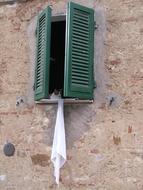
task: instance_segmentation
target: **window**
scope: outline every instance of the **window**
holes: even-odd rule
[[[94,78],[93,73],[94,51],[94,10],[71,2],[68,5],[67,15],[59,17],[52,17],[52,11],[50,7],[48,7],[40,14],[38,18],[37,29],[37,50],[35,78],[35,101],[39,101],[43,99],[50,99],[52,93],[60,93],[62,98],[85,100],[93,100]]]

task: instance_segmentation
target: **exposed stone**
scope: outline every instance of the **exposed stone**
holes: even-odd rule
[[[143,190],[143,120],[143,40],[143,0],[89,0],[72,0],[75,2],[95,9],[95,17],[98,27],[95,31],[95,75],[97,87],[94,91],[95,97],[94,103],[89,105],[69,105],[65,107],[65,119],[67,146],[67,162],[61,170],[60,185],[59,189],[66,190]],[[65,13],[68,0],[32,0],[23,2],[0,6],[0,122],[0,163],[0,174],[1,178],[0,185],[1,190],[53,190],[57,189],[53,175],[53,166],[50,160],[53,134],[55,122],[57,107],[52,105],[40,106],[35,104],[33,100],[33,88],[35,57],[30,60],[31,50],[35,53],[35,44],[30,48],[30,44],[34,43],[31,36],[36,34],[30,29],[30,37],[28,37],[28,28],[30,24],[35,22],[36,27],[36,17],[38,12],[52,4],[52,14],[59,13]],[[5,157],[2,152],[3,146],[7,140],[14,143],[16,148],[16,153],[14,157]],[[20,106],[16,106],[16,98],[23,96],[27,98]],[[110,97],[121,97],[122,101],[118,101],[118,98],[109,105],[111,99],[107,100],[108,95]]]
[[[117,136],[113,136],[113,141],[115,145],[119,145],[121,142],[121,138]]]
[[[42,154],[35,154],[37,155],[33,155],[32,154],[31,159],[34,165],[39,165],[43,167],[45,167],[49,165],[50,163],[50,157],[48,155]]]

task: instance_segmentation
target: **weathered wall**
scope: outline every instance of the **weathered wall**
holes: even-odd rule
[[[94,104],[86,106],[69,106],[65,108],[66,123],[68,150],[68,160],[61,172],[61,182],[60,189],[64,190],[96,190],[143,190],[143,184],[142,178],[143,174],[143,131],[142,127],[143,123],[142,119],[143,109],[143,54],[142,56],[143,47],[142,43],[143,39],[143,0],[117,0],[83,1],[77,0],[74,2],[79,2],[95,8],[99,27],[96,33],[99,38],[94,40],[97,42],[96,51],[96,72],[97,88],[95,91],[95,100]],[[51,147],[51,142],[56,111],[56,106],[44,106],[34,105],[32,101],[32,92],[30,89],[32,85],[31,79],[32,66],[29,54],[30,50],[28,34],[28,29],[32,20],[37,14],[41,10],[48,5],[53,5],[53,9],[60,13],[65,10],[66,1],[59,1],[34,0],[11,6],[1,6],[0,9],[0,112],[0,190],[44,190],[57,188],[52,175],[53,167],[50,161]],[[15,145],[16,151],[14,156],[10,158],[3,155],[3,146],[6,141],[10,141]],[[25,101],[18,106],[16,105],[18,97],[22,97]],[[113,95],[115,101],[110,105],[110,99]],[[106,37],[105,34],[105,17],[106,19]],[[104,47],[102,42],[105,37]],[[104,52],[104,61],[102,56],[101,56]]]

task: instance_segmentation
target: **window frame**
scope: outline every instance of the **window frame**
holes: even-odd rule
[[[69,7],[72,6],[76,5],[77,6],[85,8],[87,8],[81,5],[80,5],[70,2],[68,5],[67,14],[55,15],[52,16],[52,12],[51,15],[50,22],[59,21],[65,20],[66,22],[66,31],[65,38],[66,36],[65,48],[67,45],[67,34],[68,36],[67,32],[68,32],[67,26],[69,23],[68,19],[69,13],[68,14],[69,10]],[[93,101],[93,96],[89,96],[91,97],[87,99],[86,98],[80,99],[77,97],[72,98],[71,96],[71,98],[63,97],[65,103],[92,103]],[[34,102],[39,103],[57,103],[58,100],[56,99],[50,99],[47,95],[46,97],[39,99],[39,98],[34,100],[36,101]],[[93,78],[92,83],[93,81],[92,88],[92,93],[93,95],[94,83],[94,75],[93,75],[94,71],[93,70],[91,71],[93,76],[92,77]],[[64,65],[65,63],[67,58],[66,51],[65,53],[65,60]],[[65,92],[65,80],[64,83],[64,89],[63,89]],[[44,9],[40,15],[45,11]],[[93,68],[94,63],[93,61],[92,70]],[[93,50],[94,52],[94,48],[93,46]],[[93,58],[94,60],[94,56],[93,54]],[[68,76],[64,76],[65,78]],[[47,89],[49,90],[48,86]],[[51,65],[47,66],[49,67]],[[49,7],[46,9],[47,10]],[[87,9],[89,9],[88,7]],[[50,64],[52,63],[48,63]],[[51,31],[51,28],[50,29]],[[48,74],[49,76],[49,73]],[[49,96],[49,93],[48,94]]]

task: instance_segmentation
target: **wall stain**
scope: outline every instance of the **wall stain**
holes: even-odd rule
[[[119,145],[121,142],[121,138],[118,136],[113,136],[113,141],[115,145]]]
[[[128,133],[132,133],[132,126],[129,126],[128,129]]]
[[[39,165],[43,167],[49,166],[50,162],[50,156],[49,156],[45,154],[34,154],[36,155],[32,155],[31,158],[33,164],[35,165]]]
[[[143,158],[143,152],[142,152],[133,151],[129,153],[133,155],[134,155],[141,158],[142,160]]]

